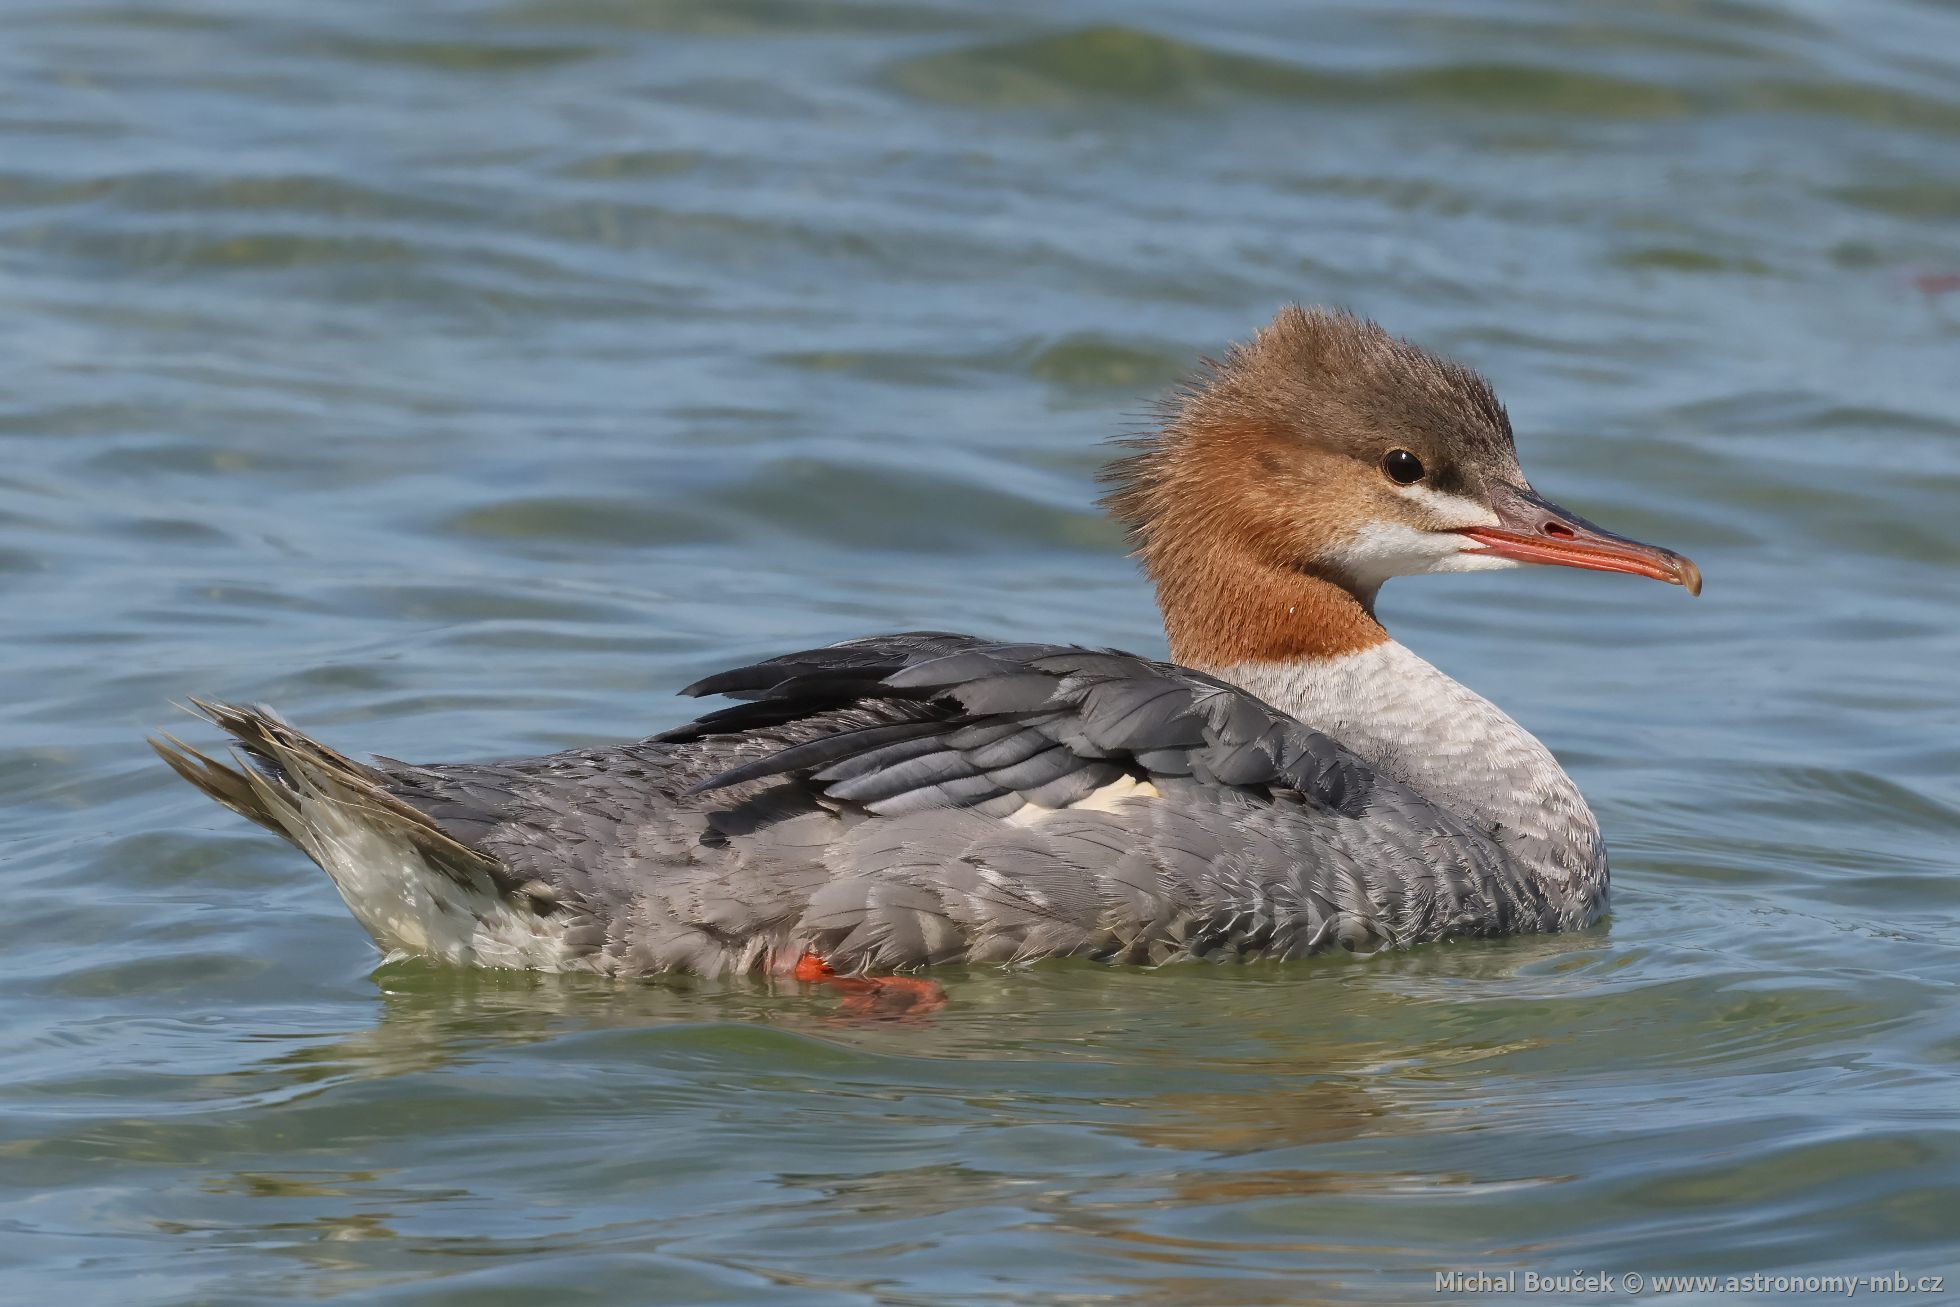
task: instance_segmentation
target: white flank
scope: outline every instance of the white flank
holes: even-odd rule
[[[430,867],[412,846],[350,815],[344,807],[311,793],[300,801],[301,831],[295,832],[311,856],[325,869],[354,916],[388,955],[418,955],[453,964],[553,972],[591,969],[591,962],[566,949],[561,922],[510,903],[487,882],[466,886]]]

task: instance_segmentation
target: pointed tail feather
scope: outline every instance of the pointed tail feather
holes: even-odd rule
[[[229,762],[212,756],[164,732],[150,740],[151,745],[176,773],[224,806],[291,841],[326,871],[355,915],[384,949],[482,965],[593,970],[598,961],[589,948],[570,949],[564,936],[571,918],[553,887],[517,876],[498,859],[454,837],[403,797],[383,772],[333,750],[282,720],[269,709],[191,699],[191,710],[228,734],[235,751]]]
[[[518,888],[501,862],[449,836],[426,815],[390,791],[383,775],[298,730],[265,706],[246,707],[192,697],[190,710],[225,732],[245,758],[245,767],[231,767],[164,732],[148,742],[174,771],[221,804],[296,843],[311,854],[304,832],[303,800],[316,797],[364,823],[405,839],[437,869],[470,886],[485,876],[503,892]]]

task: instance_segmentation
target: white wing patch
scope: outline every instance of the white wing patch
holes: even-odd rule
[[[1007,825],[1030,826],[1061,811],[1082,811],[1115,812],[1120,804],[1133,799],[1151,799],[1163,797],[1153,783],[1130,776],[1124,776],[1092,792],[1081,800],[1064,808],[1049,808],[1029,803],[1005,819]]]

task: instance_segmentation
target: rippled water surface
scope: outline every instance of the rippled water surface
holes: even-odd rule
[[[293,5],[261,0],[16,0],[0,9],[0,555],[9,663],[0,726],[6,948],[0,951],[0,1274],[22,1301],[236,1303],[354,1293],[377,1301],[1223,1304],[1431,1300],[1435,1270],[1937,1275],[1960,1264],[1960,635],[1960,10],[1932,3],[1532,2],[1009,4],[884,0],[459,0]],[[1704,599],[1622,578],[1538,572],[1400,582],[1384,603],[1396,633],[1542,733],[1587,789],[1615,848],[1615,915],[1586,935],[1280,967],[952,972],[947,1009],[917,1023],[854,1023],[792,984],[627,984],[385,966],[310,864],[176,782],[140,744],[186,692],[270,701],[344,748],[423,758],[487,757],[649,732],[688,714],[671,689],[730,661],[873,630],[937,625],[1162,650],[1151,601],[1092,502],[1099,439],[1133,426],[1155,392],[1288,299],[1345,303],[1486,370],[1509,403],[1535,482],[1593,518],[1692,553],[1710,578]]]

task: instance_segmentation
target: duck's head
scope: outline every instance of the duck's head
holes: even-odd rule
[[[1472,371],[1392,336],[1373,323],[1344,313],[1288,307],[1248,343],[1240,343],[1167,401],[1159,428],[1105,474],[1116,487],[1104,502],[1125,526],[1157,589],[1177,657],[1205,662],[1332,652],[1385,638],[1371,616],[1375,594],[1388,577],[1548,564],[1646,576],[1700,592],[1700,571],[1683,555],[1612,534],[1537,495],[1518,466],[1509,419],[1488,384]]]

